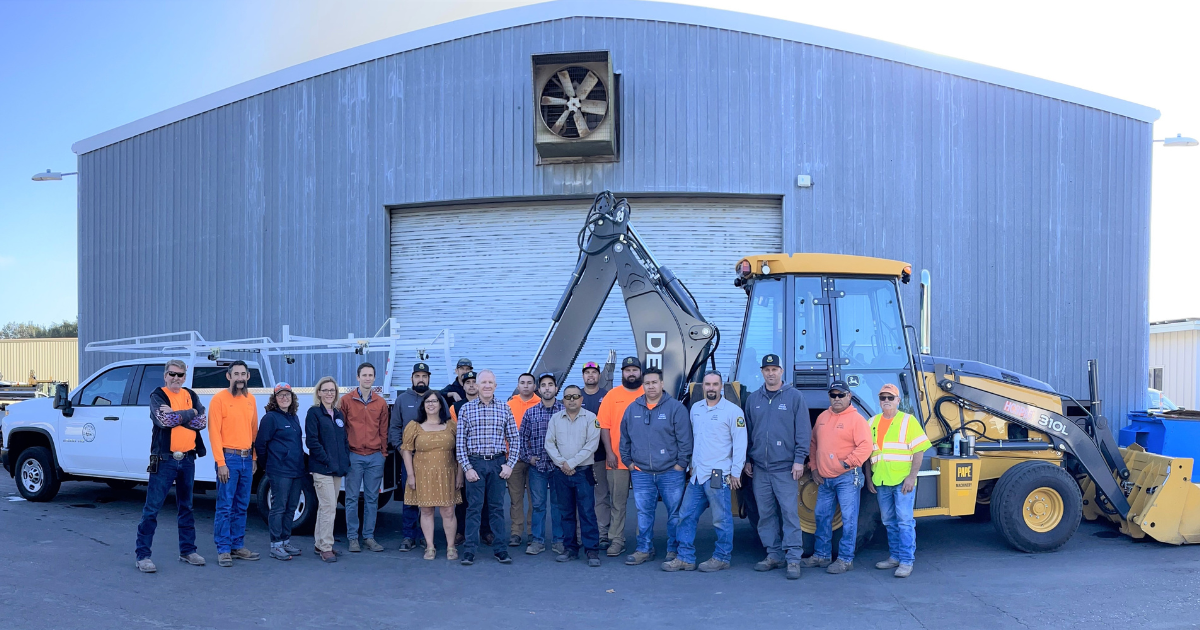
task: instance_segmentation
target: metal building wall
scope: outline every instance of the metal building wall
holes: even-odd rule
[[[1167,332],[1156,332],[1152,330],[1149,339],[1149,368],[1163,367],[1163,393],[1177,405],[1189,409],[1196,409],[1200,400],[1200,336],[1200,330],[1179,330]]]
[[[488,32],[383,58],[307,79],[80,156],[80,330],[83,341],[192,327],[211,337],[275,334],[285,322],[299,334],[335,336],[370,333],[388,316],[388,217],[384,205],[599,192],[783,195],[785,249],[883,256],[906,260],[934,274],[934,352],[985,361],[1034,376],[1077,395],[1086,393],[1085,360],[1100,358],[1107,410],[1115,419],[1143,396],[1147,377],[1147,306],[1151,125],[1103,111],[877,58],[726,30],[644,20],[571,18]],[[585,49],[609,49],[621,82],[621,161],[611,164],[535,166],[530,54]],[[283,372],[293,382],[307,382],[335,366],[299,363]],[[813,188],[795,188],[796,174],[813,175]],[[112,357],[84,356],[85,372]],[[907,293],[910,321],[915,320],[916,287]],[[455,282],[487,282],[484,274]],[[338,376],[351,376],[348,359]],[[501,274],[506,261],[490,261]]]
[[[0,340],[0,374],[3,380],[11,382],[29,383],[31,369],[38,380],[57,380],[66,382],[74,386],[79,383],[78,347],[77,338],[44,338],[42,339],[10,339]]]

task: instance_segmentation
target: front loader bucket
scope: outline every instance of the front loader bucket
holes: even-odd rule
[[[1095,485],[1089,478],[1080,482],[1084,500],[1084,517],[1090,520],[1104,518],[1118,524],[1120,531],[1136,539],[1148,536],[1158,541],[1175,545],[1200,543],[1200,486],[1192,482],[1193,462],[1191,458],[1165,456],[1146,452],[1140,445],[1135,444],[1119,450],[1130,473],[1129,480],[1117,480],[1128,493],[1127,498],[1131,508],[1127,519],[1108,511],[1096,501]]]

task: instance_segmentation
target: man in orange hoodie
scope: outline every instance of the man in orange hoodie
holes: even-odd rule
[[[809,463],[814,481],[818,484],[818,497],[815,511],[816,527],[815,553],[800,562],[803,567],[827,567],[827,573],[838,574],[851,570],[855,551],[860,492],[865,480],[861,466],[869,457],[872,451],[872,442],[868,421],[852,407],[850,387],[840,379],[829,386],[830,407],[821,413],[813,427]],[[832,522],[835,506],[840,507],[843,521],[842,534],[836,562],[832,561]]]

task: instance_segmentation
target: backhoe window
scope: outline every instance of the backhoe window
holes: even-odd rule
[[[908,363],[900,314],[900,304],[894,283],[885,280],[849,279],[836,279],[835,284],[837,289],[844,292],[844,296],[835,301],[837,309],[838,336],[841,358],[850,360],[845,369],[900,369]]]
[[[823,362],[824,358],[819,358],[816,354],[826,352],[825,312],[823,307],[815,302],[821,295],[821,279],[816,277],[797,277],[796,282],[796,302],[795,306],[796,328],[796,344],[794,358],[795,363],[814,362]]]
[[[747,309],[745,328],[738,364],[737,380],[751,391],[758,389],[762,384],[760,366],[762,357],[767,354],[776,354],[782,357],[785,340],[784,319],[785,321],[784,284],[782,278],[765,278],[754,283]]]

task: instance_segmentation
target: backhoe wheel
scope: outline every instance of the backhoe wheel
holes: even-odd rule
[[[1054,551],[1066,543],[1078,528],[1082,515],[1082,496],[1077,482],[1065,469],[1046,462],[1022,462],[1005,473],[992,496],[992,521],[997,530],[1012,547],[1030,553]]]

